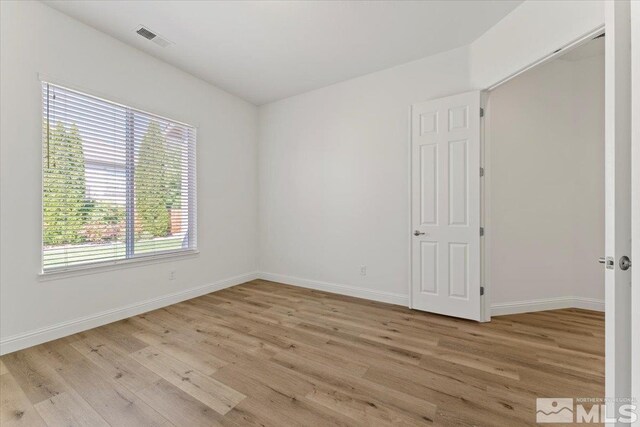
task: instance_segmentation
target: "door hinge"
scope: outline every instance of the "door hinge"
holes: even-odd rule
[[[480,177],[484,177],[485,173],[485,171],[483,167],[480,167]]]
[[[482,286],[480,288],[480,295],[483,296],[485,292],[485,288],[486,287]]]
[[[484,113],[484,108],[480,108],[480,116],[481,118],[484,117],[485,111]]]
[[[484,236],[484,227],[480,227],[480,236]]]

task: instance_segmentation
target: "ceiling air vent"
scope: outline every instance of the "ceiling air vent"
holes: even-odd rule
[[[136,32],[140,35],[144,37],[149,40],[151,40],[155,38],[156,36],[156,34],[143,27],[140,27]]]
[[[141,36],[153,42],[162,47],[170,46],[171,42],[164,38],[158,35],[158,34],[143,26],[140,26],[134,31]]]

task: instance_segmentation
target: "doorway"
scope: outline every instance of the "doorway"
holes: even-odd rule
[[[601,32],[485,92],[474,91],[414,104],[412,108],[411,169],[412,264],[411,308],[458,317],[488,321],[491,315],[510,314],[572,307],[604,311],[604,273],[597,261],[604,251],[604,39]]]
[[[484,189],[486,236],[484,242],[484,270],[491,316],[565,308],[576,308],[604,311],[604,270],[597,260],[604,254],[605,174],[604,170],[605,42],[603,33],[549,61],[530,69],[488,92],[486,97],[487,115],[485,121],[485,164],[487,172]]]

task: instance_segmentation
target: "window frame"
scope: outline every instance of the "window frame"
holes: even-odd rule
[[[192,247],[177,249],[160,250],[143,254],[134,254],[134,232],[131,226],[134,222],[135,197],[133,189],[134,183],[133,179],[127,181],[125,196],[126,200],[125,210],[127,211],[125,233],[125,257],[116,259],[91,261],[73,265],[67,265],[45,268],[45,247],[44,238],[45,234],[44,207],[45,181],[45,158],[43,152],[46,135],[41,132],[40,158],[41,162],[40,168],[41,176],[40,209],[41,218],[40,231],[40,271],[38,275],[42,280],[97,273],[116,269],[133,267],[192,257],[199,254],[197,232],[197,142],[198,126],[177,120],[99,95],[94,92],[59,83],[55,80],[39,75],[39,82],[41,109],[41,120],[46,119],[48,113],[45,106],[46,101],[43,97],[43,84],[52,86],[124,108],[127,113],[127,122],[137,113],[167,121],[186,127],[193,135],[192,141],[187,144],[188,150],[187,155],[189,159],[187,173],[189,186],[187,215],[188,219],[188,230],[186,236]],[[126,137],[126,151],[133,153],[135,149],[135,139],[133,135]],[[128,163],[126,171],[131,175]],[[127,163],[130,156],[127,154]]]

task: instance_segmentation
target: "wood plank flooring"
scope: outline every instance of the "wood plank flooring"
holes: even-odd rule
[[[602,397],[604,393],[604,317],[602,313],[570,309],[498,317],[484,324],[409,310],[401,307],[258,280],[0,357],[0,425],[51,426],[201,426],[224,425],[236,426],[407,425],[465,425],[514,426],[535,424],[535,397]]]

